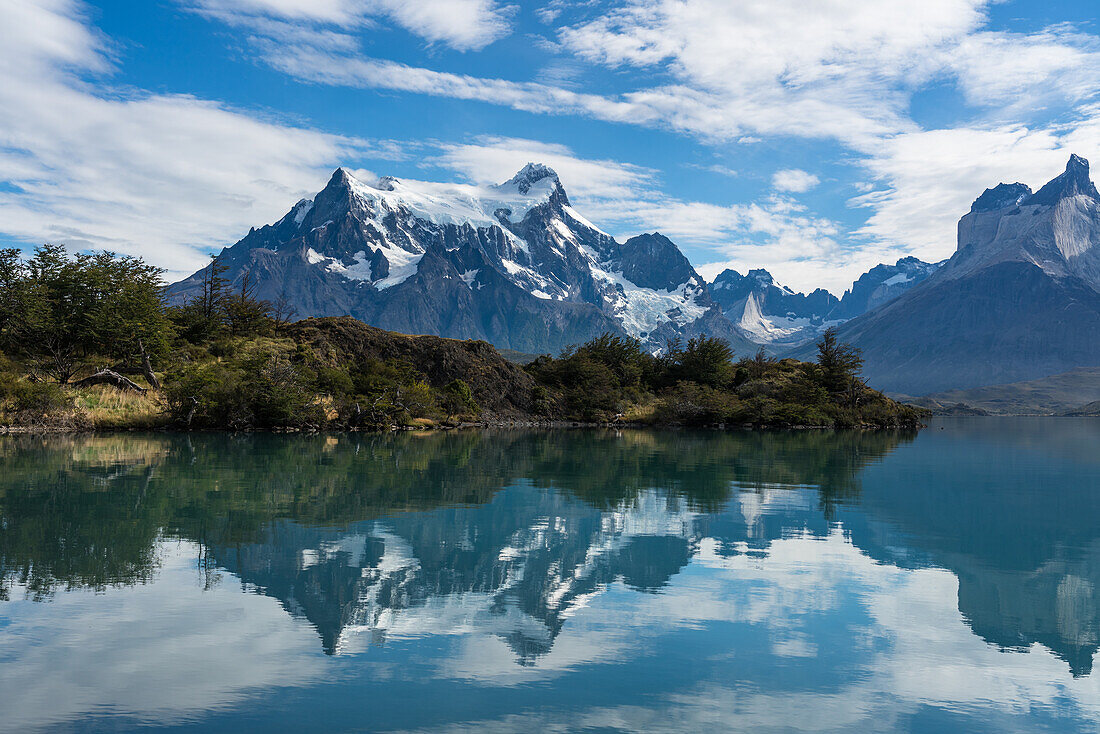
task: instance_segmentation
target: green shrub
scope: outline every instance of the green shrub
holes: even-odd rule
[[[547,389],[541,385],[535,385],[532,390],[531,397],[531,410],[535,415],[546,416],[551,414],[553,406],[551,397]]]
[[[320,366],[314,370],[314,383],[319,392],[336,397],[352,394],[355,389],[354,381],[347,371],[334,367]]]
[[[45,414],[69,409],[73,407],[74,399],[71,393],[57,384],[49,382],[33,382],[23,379],[12,373],[0,373],[0,400],[5,408],[5,412]]]
[[[313,389],[303,378],[300,371],[287,356],[276,351],[262,349],[241,359],[227,362],[184,365],[165,376],[165,390],[172,422],[192,427],[227,428],[234,430],[294,427],[318,425],[324,421],[323,411],[316,403]]]
[[[656,418],[660,422],[688,425],[713,425],[727,422],[737,413],[738,401],[734,395],[709,386],[691,382],[681,382],[661,393],[661,401],[657,409]]]
[[[441,390],[440,401],[441,407],[447,415],[465,415],[476,416],[480,414],[481,410],[474,397],[471,389],[467,383],[459,379],[455,379]]]

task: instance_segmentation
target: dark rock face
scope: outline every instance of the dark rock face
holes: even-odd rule
[[[705,283],[675,244],[659,233],[639,235],[629,239],[620,247],[618,255],[613,262],[626,278],[639,286],[656,290],[673,290],[682,284],[689,283],[693,286],[705,290]]]
[[[1074,154],[1070,158],[1065,172],[1048,183],[1041,189],[1033,195],[1020,202],[1032,206],[1036,205],[1051,206],[1066,198],[1082,195],[1095,199],[1100,199],[1100,195],[1091,180],[1089,173],[1089,164],[1087,160]]]
[[[939,270],[905,294],[843,325],[840,336],[863,350],[868,381],[878,388],[912,395],[1038,378],[1100,363],[1100,199],[1088,178],[1088,162],[1074,155],[1065,172],[1033,195],[1020,200],[988,196],[960,221],[957,253]],[[990,209],[997,200],[1004,206]]]
[[[1015,205],[1032,194],[1030,187],[1021,183],[1008,184],[1002,183],[995,187],[984,191],[973,204],[971,212],[992,211]]]
[[[372,325],[396,331],[489,341],[497,347],[525,352],[554,352],[606,332],[635,336],[652,349],[663,347],[666,339],[706,333],[727,338],[742,353],[752,348],[711,299],[705,283],[671,241],[658,234],[642,235],[621,244],[589,223],[573,209],[558,176],[545,165],[529,164],[503,185],[480,188],[408,182],[386,177],[369,186],[339,168],[313,201],[302,200],[279,222],[256,229],[219,256],[234,287],[249,272],[260,297],[274,300],[284,295],[299,317],[350,315]],[[202,271],[167,288],[169,302],[184,303],[198,294]]]

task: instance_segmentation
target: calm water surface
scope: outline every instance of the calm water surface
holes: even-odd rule
[[[1091,419],[958,419],[915,433],[469,432],[427,435],[14,437],[0,440],[0,730],[28,730],[379,731],[1100,731],[1100,673],[1093,670],[1100,635],[1100,421]]]

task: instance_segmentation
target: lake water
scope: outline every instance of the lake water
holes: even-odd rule
[[[1100,419],[975,419],[940,420],[922,432],[735,432],[565,431],[306,436],[155,435],[7,437],[0,444],[0,730],[114,731],[143,727],[213,731],[794,731],[1100,731],[1100,673],[1093,670],[1100,628]]]

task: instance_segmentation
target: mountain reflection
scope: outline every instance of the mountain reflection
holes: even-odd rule
[[[573,612],[615,581],[641,592],[659,591],[706,547],[719,558],[766,553],[772,541],[794,535],[828,536],[837,523],[864,554],[903,568],[943,566],[959,578],[959,608],[977,635],[1005,648],[1045,644],[1068,662],[1075,675],[1089,672],[1096,649],[1100,530],[1092,527],[1100,497],[1079,475],[1057,477],[1059,492],[1037,498],[1020,481],[1050,481],[1041,446],[1021,445],[1009,436],[983,449],[981,466],[974,461],[975,442],[962,431],[922,433],[850,432],[704,433],[630,431],[442,432],[428,435],[11,437],[0,443],[6,473],[0,479],[0,596],[17,588],[33,599],[47,600],[59,590],[141,584],[156,576],[158,541],[191,540],[201,548],[200,569],[210,585],[225,571],[314,625],[328,654],[350,653],[386,639],[480,631],[503,639],[521,665],[531,665],[549,651]],[[810,488],[818,500],[808,505],[793,488]]]
[[[903,567],[935,565],[952,571],[959,579],[959,609],[977,635],[1002,648],[1023,650],[1037,641],[1066,661],[1075,676],[1089,674],[1100,642],[1100,462],[1100,421],[1065,419],[1038,423],[1024,419],[987,423],[974,419],[950,425],[951,431],[928,431],[909,449],[892,456],[889,464],[865,471],[860,502],[838,516],[858,547],[873,558]]]

